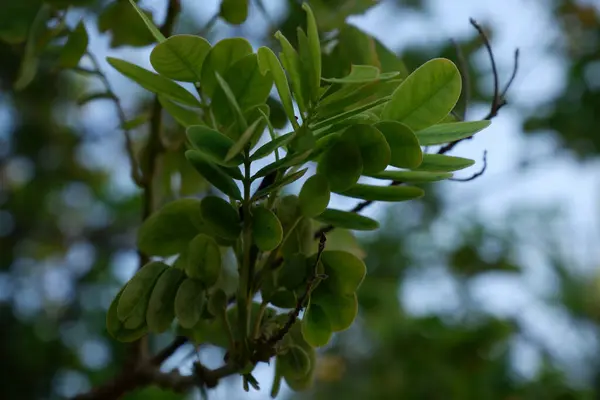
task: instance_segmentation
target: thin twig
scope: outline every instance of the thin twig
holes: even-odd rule
[[[501,96],[504,97],[513,83],[518,71],[519,65],[519,60],[520,52],[518,48],[516,48],[514,53],[514,57],[513,68],[511,75],[507,83],[501,93]]]
[[[467,178],[450,178],[449,180],[453,181],[462,182],[466,182],[471,181],[476,179],[484,174],[487,168],[487,150],[485,150],[483,154],[483,165],[480,171],[479,171],[475,173],[471,176]]]
[[[93,53],[89,52],[85,53],[90,60],[94,68],[93,70],[87,70],[82,68],[78,68],[77,71],[91,74],[97,76],[102,82],[105,88],[107,95],[108,93],[115,106],[121,127],[124,133],[126,144],[126,149],[131,166],[131,176],[133,181],[140,187],[144,187],[144,180],[139,167],[135,153],[134,143],[130,131],[126,126],[127,120],[121,101],[115,93],[106,75],[102,71],[98,60]]]

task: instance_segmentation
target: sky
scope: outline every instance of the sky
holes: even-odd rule
[[[572,255],[582,269],[590,270],[600,264],[600,249],[593,245],[600,237],[600,161],[579,163],[568,153],[555,153],[553,136],[523,137],[520,126],[527,113],[534,113],[545,100],[557,96],[565,83],[565,64],[559,54],[549,52],[547,47],[560,39],[557,28],[553,25],[543,0],[457,0],[428,0],[428,13],[422,14],[406,10],[396,11],[392,2],[384,1],[364,15],[350,18],[350,22],[369,32],[391,48],[399,51],[409,45],[444,43],[451,39],[474,34],[468,18],[473,18],[484,26],[490,23],[495,33],[491,41],[502,81],[507,80],[512,68],[514,48],[519,47],[521,54],[519,72],[508,96],[508,104],[489,128],[478,134],[475,139],[460,144],[452,154],[475,159],[476,166],[455,175],[467,176],[480,168],[483,151],[488,151],[486,174],[474,181],[466,183],[452,182],[443,183],[447,201],[453,211],[443,222],[477,216],[499,226],[508,218],[513,218],[515,206],[545,207],[558,206],[565,213],[558,223],[566,249],[576,249]],[[490,276],[477,281],[473,288],[474,295],[483,308],[500,315],[514,315],[523,321],[529,333],[557,351],[566,362],[578,359],[589,344],[585,328],[576,333],[562,311],[541,304],[538,297],[551,295],[557,283],[540,256],[539,242],[524,237],[521,255],[528,265],[523,278],[516,279],[503,276]],[[109,103],[95,103],[69,116],[74,124],[84,123],[90,134],[97,138],[83,149],[81,157],[86,163],[114,171],[114,196],[130,194],[135,188],[122,169],[127,167],[121,131],[106,132],[106,119],[114,119],[114,110]],[[458,301],[456,290],[441,272],[413,277],[399,293],[411,312],[418,314],[453,311]],[[107,37],[98,37],[96,28],[88,24],[92,48],[129,112],[140,89],[108,66],[103,57],[109,55],[119,57],[151,69],[148,57],[151,48],[109,50]],[[524,339],[515,344],[515,363],[517,370],[526,376],[534,370],[537,360],[535,351]],[[190,15],[211,16],[218,8],[218,0],[183,0],[183,9]],[[115,260],[121,279],[125,282],[134,271],[136,260],[133,252]],[[277,0],[263,0],[271,17],[276,20],[284,11]],[[487,113],[488,105],[478,104],[470,108],[467,118],[479,119]],[[156,18],[163,19],[162,1],[141,1],[154,10]],[[336,196],[330,206],[343,209],[350,208],[355,202]],[[264,365],[258,374],[264,388],[269,387],[272,378]],[[246,25],[260,27],[265,19],[258,13],[252,12]],[[215,393],[214,399],[229,398],[233,393],[226,386]],[[218,24],[222,37],[235,36],[235,30]],[[534,160],[533,167],[525,171],[517,169],[522,160]],[[489,65],[487,54],[483,51],[476,55],[479,63]],[[367,210],[366,215],[373,216],[381,215],[381,205]],[[433,234],[443,238],[450,234],[440,225]],[[267,398],[265,390],[245,398]],[[203,354],[203,359],[211,363],[215,355]],[[491,92],[491,72],[487,80]],[[118,162],[106,154],[116,154]],[[574,344],[566,349],[565,342]],[[431,297],[432,291],[441,295]]]

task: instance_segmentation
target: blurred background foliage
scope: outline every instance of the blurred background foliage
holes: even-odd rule
[[[581,256],[595,251],[600,235],[593,229],[574,245],[569,236],[586,228],[561,216],[564,209],[517,203],[499,221],[472,208],[461,214],[445,193],[450,185],[466,191],[469,184],[451,182],[433,186],[425,199],[390,208],[381,206],[374,212],[386,223],[378,233],[359,236],[358,245],[365,254],[369,273],[359,292],[360,313],[356,323],[321,352],[315,388],[305,393],[284,393],[294,399],[591,399],[600,396],[600,294],[599,259]],[[78,106],[83,95],[103,88],[96,75],[61,70],[60,52],[66,38],[60,32],[66,26],[73,29],[83,16],[89,35],[89,52],[104,45],[133,56],[153,40],[126,0],[19,0],[0,3],[0,287],[0,399],[54,399],[70,397],[104,381],[119,371],[125,358],[125,346],[111,339],[105,331],[105,312],[115,292],[132,275],[136,266],[135,233],[141,217],[140,192],[131,184],[121,131],[112,104],[104,98]],[[519,114],[520,135],[552,138],[553,152],[573,154],[575,172],[600,154],[600,9],[594,1],[540,0],[558,34],[544,50],[561,59],[563,83],[554,95],[525,108],[509,95],[509,109]],[[438,3],[418,0],[310,0],[326,42],[337,31],[324,65],[325,76],[343,76],[351,62],[364,63],[369,56],[362,32],[347,22],[384,5],[398,22],[394,35],[402,35],[402,25],[419,15],[431,13]],[[278,28],[291,40],[304,17],[299,1],[263,1],[249,1],[249,20],[242,25],[230,25],[218,18],[219,2],[203,7],[184,0],[176,32],[201,33],[211,40],[241,35],[256,43],[277,46],[272,35]],[[180,128],[166,116],[164,140],[170,151],[161,155],[156,188],[160,203],[207,188],[182,160]],[[489,62],[475,31],[456,39],[468,63],[472,101],[478,111],[491,101]],[[382,69],[415,68],[429,58],[440,56],[458,60],[454,44],[423,40],[397,51],[402,60],[382,60]],[[127,110],[139,150],[143,155],[151,97],[139,91],[128,94]],[[243,394],[235,377],[213,393],[215,398],[267,398],[267,392]],[[150,388],[127,395],[126,399],[176,399],[184,397]],[[164,17],[164,1],[140,2],[158,22]],[[214,362],[220,356],[212,349],[200,349],[200,356]],[[274,124],[282,128],[282,111],[272,102]],[[151,340],[155,350],[171,339],[168,333]],[[187,347],[169,365],[175,367],[192,352]],[[495,25],[482,21],[494,44]],[[272,380],[266,371],[259,376],[264,389]],[[535,163],[526,147],[523,167]],[[477,196],[494,196],[494,192],[483,187]],[[94,68],[85,56],[80,66]],[[436,30],[434,25],[422,25],[421,31]],[[49,22],[40,28],[36,21],[41,18]],[[29,84],[17,91],[19,81]]]

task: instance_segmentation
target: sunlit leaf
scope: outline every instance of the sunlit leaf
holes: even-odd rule
[[[219,86],[217,80],[215,73],[219,73],[221,76],[225,75],[228,68],[240,59],[249,54],[253,51],[251,44],[246,39],[240,38],[227,38],[216,43],[205,58],[203,63],[200,83],[202,91],[212,98],[215,89]]]
[[[374,125],[384,136],[391,149],[391,156],[389,165],[402,168],[417,168],[421,163],[423,158],[423,154],[418,140],[413,131],[407,126],[401,123],[393,121],[380,121]]]
[[[311,81],[310,85],[311,89],[311,98],[313,102],[317,102],[321,78],[321,49],[317,24],[313,13],[308,3],[303,3],[301,8],[306,12],[307,26],[307,50],[309,57],[307,57],[301,53],[302,61],[311,71],[310,75]]]
[[[363,168],[363,173],[373,173],[381,171],[387,167],[391,157],[391,150],[385,136],[376,128],[370,125],[362,124],[355,124],[346,129],[342,134],[342,140],[350,141],[355,143],[360,151]]]
[[[424,154],[423,161],[421,165],[416,170],[422,171],[445,172],[449,172],[456,171],[467,168],[475,164],[474,160],[459,157],[436,154]]]
[[[261,73],[265,74],[270,71],[271,73],[284,109],[288,118],[292,124],[297,124],[295,116],[291,94],[287,79],[284,70],[276,56],[270,48],[262,46],[258,50],[258,60],[261,71]]]
[[[150,61],[155,70],[162,75],[174,80],[189,82],[200,82],[203,62],[211,49],[210,43],[201,37],[192,35],[182,34],[172,36],[155,46],[150,55]]]
[[[438,124],[416,132],[416,135],[421,145],[425,146],[442,144],[467,138],[484,129],[490,125],[491,121],[487,120],[483,120],[479,121],[458,122]]]
[[[196,125],[188,128],[186,132],[190,142],[196,149],[204,154],[207,159],[216,164],[227,167],[233,167],[237,166],[243,162],[243,158],[239,153],[229,160],[225,160],[228,153],[235,144],[230,138],[215,130],[203,125]]]

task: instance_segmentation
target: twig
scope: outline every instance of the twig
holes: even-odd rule
[[[485,150],[483,154],[483,165],[480,171],[479,171],[475,173],[471,176],[467,178],[450,178],[449,180],[453,181],[462,182],[466,182],[471,181],[476,179],[484,174],[487,168],[487,150]]]
[[[90,70],[82,68],[77,68],[77,71],[91,74],[98,77],[102,82],[108,95],[115,105],[121,127],[124,133],[126,144],[126,148],[129,160],[131,164],[131,176],[133,181],[140,187],[144,187],[144,179],[141,172],[135,155],[135,151],[133,141],[130,130],[126,128],[127,119],[120,100],[112,88],[112,86],[106,76],[101,69],[100,64],[94,54],[89,51],[85,53],[90,60],[94,67],[94,69]]]
[[[518,71],[519,63],[519,57],[520,53],[519,48],[515,49],[514,55],[513,70],[509,79],[507,83],[501,93],[501,96],[504,97],[513,83]]]

